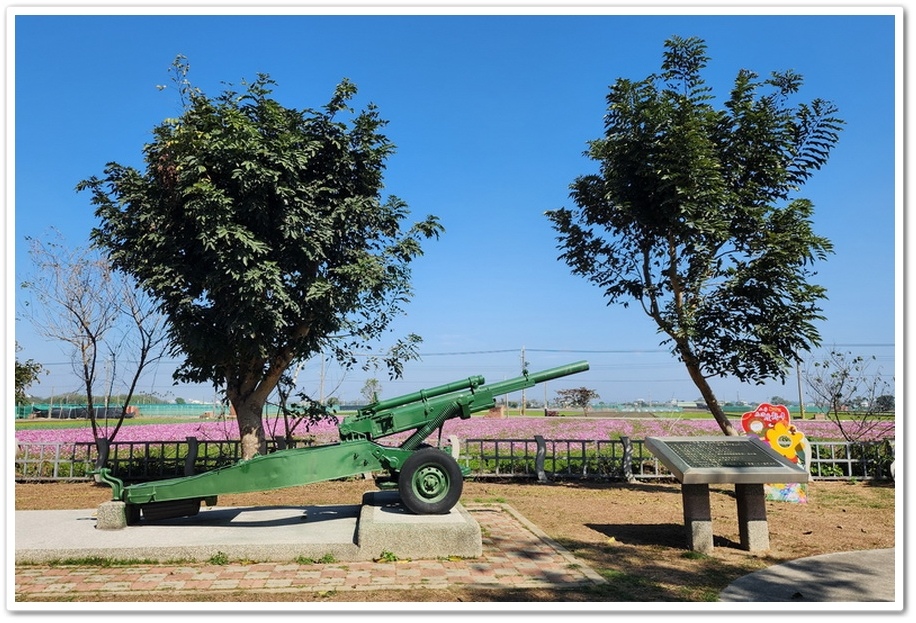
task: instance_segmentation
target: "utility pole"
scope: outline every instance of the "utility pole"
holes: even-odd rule
[[[319,400],[320,404],[325,405],[325,398],[324,394],[325,390],[325,357],[322,351],[321,356],[320,378],[319,395]]]
[[[521,350],[521,371],[523,376],[527,375],[527,371],[528,363],[525,359],[525,347],[523,346]],[[525,389],[522,389],[521,403],[520,408],[520,415],[525,416],[526,394]]]
[[[800,419],[804,420],[805,415],[804,408],[804,402],[802,388],[802,384],[800,368],[798,360],[796,363],[796,368],[798,388],[800,411]]]

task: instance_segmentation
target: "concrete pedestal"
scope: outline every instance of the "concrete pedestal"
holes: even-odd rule
[[[763,484],[735,484],[740,544],[743,549],[750,551],[764,551],[769,549],[768,525],[767,521],[764,488]],[[682,484],[682,498],[688,548],[703,553],[710,553],[713,549],[713,533],[709,489],[709,484]]]
[[[100,530],[119,530],[127,527],[126,504],[121,501],[108,501],[99,505],[97,512],[97,519],[96,528]]]
[[[95,509],[60,511],[15,511],[16,564],[38,563],[69,558],[104,557],[114,559],[207,561],[216,555],[257,561],[334,560],[341,562],[375,560],[389,554],[401,559],[476,558],[483,554],[480,525],[460,503],[444,515],[414,515],[404,508],[396,491],[366,492],[362,504],[318,506],[202,507],[198,515],[127,524],[125,503],[118,501],[105,502]]]
[[[743,548],[750,551],[763,551],[769,549],[768,527],[765,500],[764,484],[735,484],[740,543]]]
[[[713,549],[713,535],[709,491],[708,484],[684,484],[682,488],[682,497],[684,518],[687,540],[689,549],[703,553],[710,553]]]
[[[459,503],[449,513],[441,515],[417,515],[411,513],[402,505],[398,491],[375,491],[364,494],[357,533],[358,548],[368,557],[378,557],[387,552],[399,558],[438,558],[455,556],[466,558],[476,558],[482,554],[482,539],[479,525]]]

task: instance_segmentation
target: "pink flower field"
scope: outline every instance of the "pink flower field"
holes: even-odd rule
[[[536,434],[548,439],[612,440],[624,436],[637,440],[652,436],[677,436],[720,435],[721,431],[713,419],[641,418],[512,417],[502,418],[473,417],[467,420],[453,419],[445,423],[442,433],[444,440],[453,435],[461,439],[532,439]],[[167,424],[125,424],[118,433],[115,441],[182,441],[190,436],[202,441],[237,440],[236,422],[230,420]],[[88,421],[80,421],[70,428],[16,430],[15,437],[18,443],[92,442],[92,436]],[[800,431],[812,440],[843,440],[834,422],[824,420],[794,421]],[[336,424],[325,422],[306,431],[300,425],[293,437],[300,438],[312,436],[319,445],[339,441]],[[269,435],[283,436],[283,422],[269,418],[265,423]],[[882,428],[880,439],[893,438],[895,431],[893,422]],[[384,443],[395,443],[407,436],[403,434],[385,438]],[[741,431],[740,420],[735,420],[732,424]],[[429,440],[434,441],[438,433],[434,431]]]

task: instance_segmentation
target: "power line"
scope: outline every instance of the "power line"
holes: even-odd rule
[[[514,349],[486,350],[472,351],[450,352],[428,353],[419,353],[419,357],[438,356],[456,356],[469,355],[492,354],[513,353],[517,353],[520,349]],[[364,353],[360,353],[355,356],[369,356]]]
[[[526,352],[548,353],[587,354],[644,354],[663,353],[670,354],[671,350],[663,349],[616,349],[594,350],[570,349],[542,349],[525,347]],[[428,357],[460,356],[516,353],[520,351],[516,349],[504,349],[463,351],[419,353],[419,358]],[[821,347],[817,350],[825,350],[829,348],[885,348],[896,347],[895,343],[847,343]],[[41,362],[43,366],[73,365],[73,362]],[[367,357],[376,356],[375,353],[358,352],[351,355],[355,357]],[[160,364],[175,365],[182,363],[177,360],[161,360]],[[137,363],[133,361],[125,360],[126,363]]]

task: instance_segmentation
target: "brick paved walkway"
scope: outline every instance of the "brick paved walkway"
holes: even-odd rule
[[[260,592],[302,590],[312,591],[387,590],[425,588],[440,589],[458,585],[476,588],[509,588],[563,586],[604,583],[603,578],[556,543],[508,505],[465,506],[481,526],[483,555],[476,559],[399,561],[393,562],[355,562],[320,564],[299,564],[292,561],[246,564],[235,562],[224,565],[199,563],[100,567],[77,566],[71,567],[17,566],[15,570],[15,595],[34,601],[44,594],[58,597],[62,595],[102,593],[108,594],[166,591],[170,593],[256,590]]]

